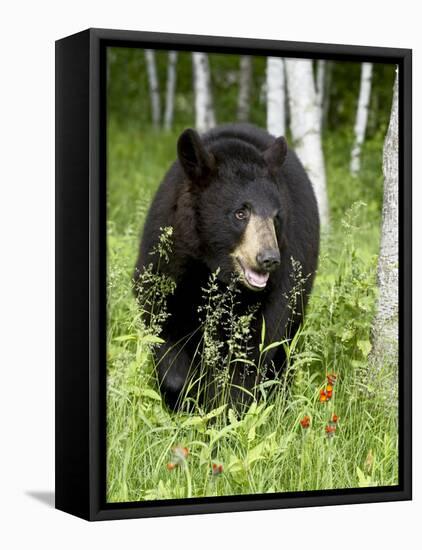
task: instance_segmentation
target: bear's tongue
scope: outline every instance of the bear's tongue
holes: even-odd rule
[[[255,271],[249,268],[245,268],[245,276],[248,282],[253,286],[260,288],[264,288],[266,285],[269,277],[268,273],[263,274]]]

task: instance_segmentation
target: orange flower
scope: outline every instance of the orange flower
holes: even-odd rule
[[[189,451],[187,447],[183,447],[179,445],[178,445],[173,448],[172,449],[172,460],[175,465],[179,465],[183,463],[186,459],[188,457]]]
[[[303,429],[305,429],[309,428],[310,424],[310,417],[306,415],[300,420],[300,423]]]
[[[171,462],[170,461],[167,465],[167,469],[170,471],[172,471],[176,466],[176,464]]]
[[[223,470],[223,468],[222,464],[220,464],[212,463],[212,472],[213,476],[216,476],[222,474]]]
[[[320,399],[319,397],[320,402],[326,402],[329,398],[329,397],[324,389],[321,389],[320,392]]]
[[[328,437],[329,437],[333,436],[336,430],[336,425],[331,423],[325,427],[325,429],[326,433]]]
[[[333,414],[332,417],[332,421],[333,423],[337,423],[339,417],[335,414]]]

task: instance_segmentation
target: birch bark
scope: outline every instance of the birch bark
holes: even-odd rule
[[[215,126],[216,122],[214,113],[212,97],[210,81],[210,69],[207,54],[196,52],[192,54],[195,98],[195,107],[196,127],[199,132],[204,132]]]
[[[285,136],[285,89],[284,66],[284,62],[282,58],[267,57],[266,82],[267,104],[267,128],[270,134],[277,136]]]
[[[361,150],[365,137],[371,91],[372,75],[373,67],[372,63],[362,63],[361,70],[360,90],[359,95],[354,132],[355,136],[354,143],[351,154],[350,171],[352,175],[356,176],[360,169],[360,162]]]
[[[316,70],[316,100],[319,112],[320,127],[322,128],[323,107],[325,91],[326,64],[326,60],[318,60]]]
[[[170,130],[172,126],[173,122],[174,108],[174,101],[176,85],[176,72],[177,56],[177,52],[173,51],[169,51],[168,56],[167,75],[166,98],[166,103],[164,119],[164,127],[166,130]]]
[[[152,118],[152,123],[155,128],[159,127],[161,115],[160,98],[159,85],[156,66],[155,58],[155,54],[154,50],[145,49],[145,54],[147,69],[149,88],[151,106]]]
[[[327,227],[329,223],[329,215],[325,169],[320,130],[320,113],[318,108],[314,80],[312,60],[285,59],[289,101],[290,121],[290,126],[294,147],[308,174],[313,186],[318,205],[321,225]]]
[[[321,122],[322,130],[326,127],[328,120],[328,116],[330,105],[330,89],[331,85],[332,75],[333,61],[326,61],[325,64],[324,95],[323,93],[322,107]]]
[[[392,107],[388,131],[384,142],[383,159],[384,189],[380,251],[377,270],[379,292],[377,310],[373,324],[370,362],[377,372],[382,368],[384,364],[397,366],[398,362],[398,175],[399,171],[398,160],[399,147],[398,128],[398,73],[394,85]],[[395,369],[395,378],[398,373]]]
[[[240,60],[239,83],[238,105],[237,112],[237,119],[241,122],[246,122],[249,120],[250,106],[250,92],[252,76],[252,62],[250,56],[241,56]]]

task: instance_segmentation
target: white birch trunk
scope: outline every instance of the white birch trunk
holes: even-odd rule
[[[267,106],[267,129],[269,133],[278,136],[285,136],[285,88],[284,65],[284,60],[281,58],[267,57],[266,82]]]
[[[320,113],[317,105],[312,60],[285,59],[290,117],[290,127],[295,149],[311,180],[318,204],[321,225],[327,227],[329,222],[329,215],[325,169],[320,130]]]
[[[325,64],[324,94],[323,95],[322,103],[321,124],[321,130],[327,125],[329,109],[330,105],[330,90],[332,77],[333,61],[326,61]]]
[[[350,166],[350,171],[352,175],[357,175],[360,169],[360,157],[362,145],[364,141],[367,123],[368,114],[371,91],[372,75],[373,66],[372,63],[362,63],[361,70],[360,90],[359,95],[354,132],[355,136],[354,144],[352,150]]]
[[[237,119],[241,122],[246,122],[249,120],[250,106],[250,94],[252,75],[252,61],[250,56],[241,56],[240,60],[239,83],[238,105],[237,112]]]
[[[193,66],[193,74],[195,97],[195,105],[196,127],[199,132],[204,132],[215,126],[216,123],[213,106],[210,82],[210,69],[207,54],[196,52],[192,54]]]
[[[155,54],[154,50],[145,49],[145,53],[149,87],[150,97],[152,116],[152,122],[154,127],[157,128],[159,127],[161,114],[160,99],[159,85],[156,66],[155,58]]]
[[[316,100],[319,111],[319,116],[321,128],[322,128],[323,109],[325,86],[326,64],[326,60],[317,60],[316,81]]]
[[[379,291],[377,309],[373,324],[372,337],[372,349],[369,363],[375,368],[375,372],[379,372],[383,366],[395,366],[394,376],[397,377],[398,349],[398,177],[399,173],[398,158],[399,149],[398,126],[398,73],[394,85],[393,100],[389,126],[384,144],[383,157],[384,189],[380,252],[378,262],[378,285]]]
[[[167,75],[166,98],[166,103],[164,119],[164,127],[166,130],[170,130],[172,126],[173,121],[174,107],[174,102],[176,83],[176,74],[177,52],[173,51],[169,51],[168,56]]]

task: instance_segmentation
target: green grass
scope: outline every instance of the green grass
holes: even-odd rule
[[[148,128],[142,133],[135,127],[120,128],[111,122],[109,128],[108,214],[107,499],[111,502],[207,496],[394,485],[398,483],[397,436],[397,406],[386,393],[380,377],[389,375],[388,369],[374,378],[368,376],[367,359],[370,348],[370,328],[376,300],[376,272],[382,192],[381,157],[382,139],[374,140],[365,146],[361,176],[355,180],[348,175],[350,143],[346,136],[337,135],[325,140],[325,149],[332,220],[330,234],[323,238],[319,268],[305,323],[294,348],[294,372],[290,389],[286,390],[283,384],[270,396],[263,389],[263,398],[242,417],[222,406],[207,415],[198,411],[190,415],[169,413],[162,403],[155,380],[150,353],[151,337],[139,329],[139,312],[131,291],[131,279],[145,215],[154,192],[175,153],[177,132],[153,134]],[[320,390],[326,388],[326,375],[333,372],[338,375],[331,401],[320,403]],[[333,436],[327,437],[326,428],[334,413],[339,416]],[[300,420],[309,415],[310,428],[302,428]],[[169,470],[168,463],[177,465]]]

